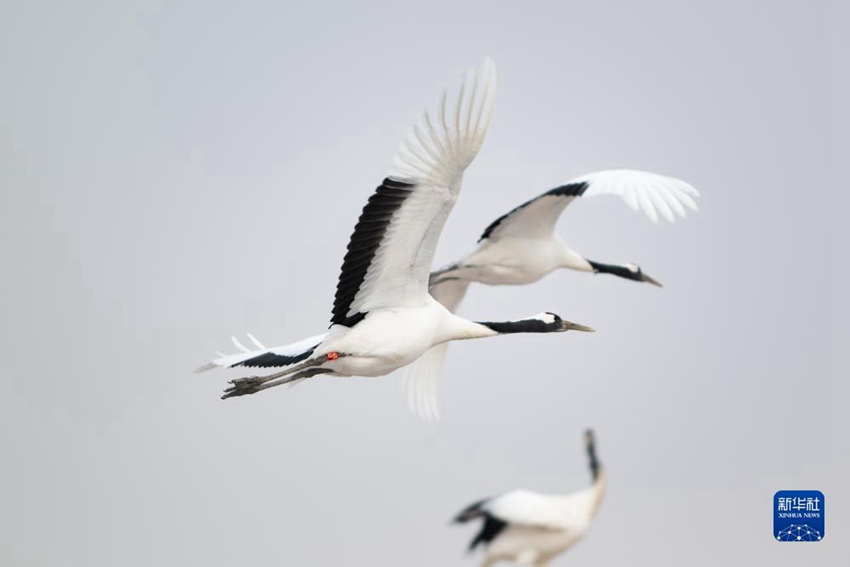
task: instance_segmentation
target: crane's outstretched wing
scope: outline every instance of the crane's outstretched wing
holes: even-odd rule
[[[553,497],[526,490],[514,490],[493,498],[482,500],[471,505],[464,510],[455,518],[455,522],[465,522],[478,517],[489,517],[494,518],[508,525],[535,527],[553,529],[569,529],[572,524],[569,514],[565,512],[563,507],[558,505]]]
[[[444,360],[449,343],[443,343],[429,349],[426,353],[406,367],[404,385],[411,411],[424,420],[433,421],[439,419],[438,398],[439,386]],[[469,286],[469,281],[454,278],[445,280],[431,287],[429,291],[432,296],[450,311],[454,313],[462,300]]]
[[[479,68],[466,75],[453,106],[448,107],[445,92],[434,116],[426,112],[419,123],[412,128],[397,154],[390,174],[369,200],[361,215],[350,240],[338,283],[330,324],[353,326],[373,309],[421,305],[428,290],[428,279],[436,246],[446,220],[460,190],[464,171],[474,158],[483,142],[489,124],[495,96],[496,82],[495,66],[488,58]]]
[[[239,353],[228,355],[218,353],[219,357],[199,368],[195,372],[200,372],[219,367],[227,367],[278,368],[289,366],[305,360],[310,357],[315,350],[324,340],[328,336],[328,332],[287,345],[269,348],[265,347],[253,336],[248,333],[248,337],[257,349],[250,349],[246,347],[233,335],[232,340]]]
[[[520,205],[490,224],[479,238],[479,242],[488,239],[494,242],[506,237],[543,238],[551,235],[562,212],[575,198],[606,194],[619,196],[634,210],[642,210],[653,222],[657,222],[659,214],[672,223],[677,215],[685,218],[687,207],[696,212],[697,206],[694,199],[700,195],[695,188],[681,180],[648,172],[632,170],[611,170],[592,173],[572,180]]]
[[[507,522],[497,518],[490,514],[485,508],[491,499],[485,499],[472,504],[459,513],[453,520],[457,523],[465,523],[480,518],[483,520],[479,531],[471,541],[468,548],[471,553],[480,544],[487,546],[500,535],[508,526]]]

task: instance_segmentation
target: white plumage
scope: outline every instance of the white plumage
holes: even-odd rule
[[[696,212],[697,190],[684,181],[652,173],[632,170],[613,170],[592,173],[574,179],[518,206],[489,225],[482,235],[475,250],[460,260],[431,274],[430,289],[431,295],[452,312],[456,312],[470,284],[476,282],[488,285],[523,285],[535,282],[553,271],[563,268],[587,272],[611,274],[627,279],[661,285],[634,264],[607,264],[587,259],[567,246],[554,230],[562,212],[577,198],[598,195],[615,195],[621,197],[630,208],[644,212],[654,223],[661,217],[672,222],[678,217],[686,217],[688,208]],[[440,345],[408,367],[405,382],[411,409],[425,419],[438,418],[437,392],[447,345]]]
[[[266,348],[252,338],[256,350],[246,349],[237,341],[238,354],[220,356],[202,368],[239,366],[284,369],[265,377],[254,376],[233,380],[224,397],[240,396],[321,374],[337,376],[382,376],[417,359],[430,348],[448,341],[486,337],[517,332],[558,332],[591,329],[568,322],[548,312],[522,320],[497,323],[476,323],[457,317],[428,294],[429,274],[438,238],[460,190],[464,172],[482,145],[492,113],[496,84],[495,66],[488,58],[481,67],[467,75],[452,106],[444,93],[434,118],[426,112],[420,123],[412,128],[396,156],[393,170],[367,202],[351,238],[338,283],[329,332],[284,347]]]
[[[567,550],[584,537],[601,503],[606,487],[606,476],[596,457],[593,431],[586,431],[586,445],[593,482],[592,487],[565,495],[547,495],[525,490],[515,490],[493,498],[483,500],[470,505],[456,517],[454,521],[463,523],[480,519],[482,523],[479,531],[470,544],[470,551],[481,545],[487,546],[481,567],[486,567],[500,561],[512,561],[519,565],[543,567],[555,556]]]

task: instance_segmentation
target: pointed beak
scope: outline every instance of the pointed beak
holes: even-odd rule
[[[586,332],[596,332],[593,328],[579,324],[563,320],[562,323],[562,327],[564,331],[572,330]]]
[[[644,273],[641,273],[641,281],[650,283],[654,285],[660,287],[664,287],[661,283],[649,276]]]

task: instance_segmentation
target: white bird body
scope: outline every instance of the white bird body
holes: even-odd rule
[[[564,495],[539,494],[531,491],[521,490],[507,493],[495,500],[492,507],[493,513],[502,517],[516,519],[487,548],[487,561],[492,562],[501,560],[534,565],[545,564],[554,557],[568,550],[586,535],[598,506],[596,499],[601,497],[600,491],[604,491],[604,477],[602,486],[589,488],[575,493]]]
[[[326,339],[313,353],[319,355],[334,351],[347,353],[345,357],[328,362],[325,366],[338,375],[372,377],[385,375],[416,360],[432,346],[450,341],[494,336],[498,334],[487,327],[456,316],[426,294],[422,306],[386,309],[372,312],[353,328],[334,326]]]
[[[364,208],[350,240],[338,282],[329,332],[282,347],[267,348],[249,336],[257,349],[247,349],[234,339],[241,353],[220,356],[201,369],[239,366],[284,369],[264,377],[251,376],[232,381],[223,398],[252,394],[265,389],[322,374],[334,376],[382,376],[413,362],[431,348],[452,340],[480,338],[518,332],[557,332],[592,329],[564,321],[556,315],[545,313],[517,321],[478,324],[458,317],[428,294],[429,275],[440,234],[459,193],[464,172],[482,145],[491,116],[495,92],[495,68],[489,58],[478,70],[468,75],[450,113],[443,94],[435,121],[426,112],[420,123],[412,128],[396,156],[394,167]]]
[[[475,249],[460,260],[431,273],[429,292],[452,312],[457,310],[472,282],[488,285],[524,285],[534,283],[555,270],[564,269],[595,273],[607,273],[627,279],[662,285],[643,272],[637,264],[605,264],[589,260],[566,245],[555,230],[560,215],[577,198],[598,195],[618,195],[633,209],[642,211],[655,223],[660,216],[672,222],[677,216],[686,217],[686,209],[698,210],[694,200],[698,195],[697,190],[684,181],[652,173],[633,170],[612,170],[592,173],[569,181],[518,206],[493,222],[485,229]],[[447,345],[436,347],[407,368],[406,384],[410,409],[425,419],[438,418],[437,392]]]
[[[492,286],[501,285],[525,285],[533,283],[559,268],[566,268],[585,271],[592,271],[591,265],[577,253],[568,248],[557,234],[553,233],[544,238],[531,239],[519,236],[508,236],[496,243],[485,241],[474,251],[464,258],[456,269],[452,270],[451,275],[460,279]]]
[[[470,551],[480,544],[487,546],[482,567],[488,566],[499,561],[512,561],[519,565],[544,566],[554,557],[569,549],[585,536],[600,506],[606,487],[606,477],[595,457],[595,447],[592,432],[587,431],[587,447],[594,481],[591,487],[565,495],[542,494],[527,490],[514,490],[493,498],[474,503],[457,516],[456,521],[465,522],[477,519],[482,519],[481,529],[470,545]]]

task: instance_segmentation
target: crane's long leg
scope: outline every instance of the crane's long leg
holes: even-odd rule
[[[222,397],[224,399],[253,394],[266,389],[285,384],[293,384],[297,381],[321,374],[335,374],[334,370],[327,368],[317,368],[313,367],[278,379],[257,384],[247,383],[243,383],[239,386],[233,386],[227,389]]]
[[[312,370],[331,370],[327,369],[318,369],[314,368],[328,361],[335,360],[347,355],[335,352],[331,352],[319,357],[311,359],[287,368],[281,371],[265,376],[253,376],[240,378],[229,381],[231,386],[225,390],[225,394],[222,399],[255,393],[263,388],[260,387],[271,381],[285,377],[289,379],[275,381],[274,385],[284,384],[295,379],[291,376],[303,374]],[[326,372],[314,372],[305,376],[300,376],[302,379],[313,375]]]
[[[290,376],[266,383],[258,387],[256,391],[259,391],[281,385],[293,383],[300,380],[323,374],[337,374],[333,369],[325,368],[311,368]]]

